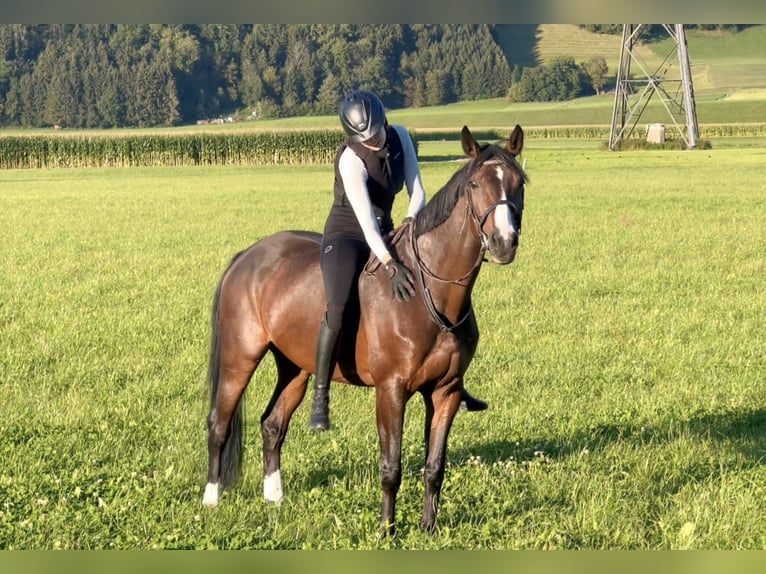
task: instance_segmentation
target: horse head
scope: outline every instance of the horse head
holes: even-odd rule
[[[480,145],[465,125],[461,132],[461,141],[464,152],[471,158],[469,169],[466,173],[466,198],[471,215],[484,248],[495,263],[508,264],[514,260],[519,241],[524,203],[524,187],[526,176],[516,160],[523,147],[523,129],[517,124],[504,147],[492,144]]]

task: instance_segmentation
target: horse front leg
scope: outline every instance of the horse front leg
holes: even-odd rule
[[[447,385],[434,391],[430,397],[424,397],[426,405],[426,427],[425,431],[426,457],[424,473],[425,493],[421,529],[431,533],[435,527],[439,498],[445,472],[447,441],[451,426],[460,404],[462,385]]]
[[[380,448],[380,463],[382,492],[381,529],[383,533],[391,536],[395,535],[395,510],[396,498],[401,482],[401,456],[403,425],[405,406],[407,398],[401,388],[394,385],[376,387],[376,417]]]

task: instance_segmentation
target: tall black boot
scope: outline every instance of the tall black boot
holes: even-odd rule
[[[488,409],[488,404],[485,402],[472,396],[464,389],[462,393],[461,401],[460,405],[460,409],[470,412],[482,411]]]
[[[329,417],[329,389],[331,374],[334,364],[334,350],[339,331],[330,328],[324,319],[321,324],[316,351],[316,371],[313,400],[310,422],[310,429],[318,431],[328,430],[330,426]]]

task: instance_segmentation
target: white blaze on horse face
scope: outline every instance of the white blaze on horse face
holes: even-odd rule
[[[205,506],[217,506],[219,501],[219,487],[218,483],[207,483],[204,494],[202,504]]]
[[[276,503],[281,502],[283,495],[281,473],[280,469],[264,477],[264,497],[266,501]]]
[[[496,230],[504,239],[508,240],[516,233],[510,208],[507,204],[502,204],[497,206],[494,212],[494,221]],[[499,166],[495,168],[496,170],[496,174],[501,188],[504,177],[502,168]],[[504,189],[500,200],[506,201],[507,197]]]

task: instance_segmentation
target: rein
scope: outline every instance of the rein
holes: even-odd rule
[[[416,264],[416,274],[420,288],[423,294],[423,300],[431,318],[442,332],[451,332],[466,320],[470,314],[471,310],[470,306],[464,315],[456,323],[451,323],[437,310],[431,293],[425,282],[425,274],[441,282],[466,287],[462,282],[467,278],[483,263],[484,247],[480,250],[479,257],[468,273],[455,280],[449,280],[441,279],[430,271],[425,264],[420,255],[414,231],[414,223],[410,225],[410,238],[414,257]]]

